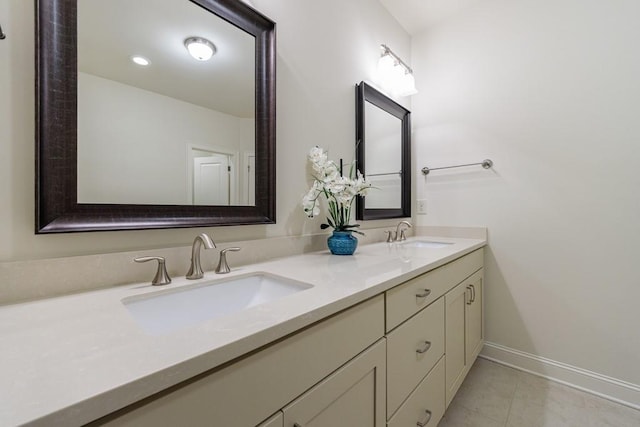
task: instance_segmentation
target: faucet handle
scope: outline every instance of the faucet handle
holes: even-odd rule
[[[385,230],[385,232],[387,235],[386,243],[391,243],[395,241],[397,236],[397,233],[390,230]]]
[[[157,271],[155,276],[152,280],[152,285],[157,286],[166,285],[171,283],[171,279],[167,272],[166,267],[165,258],[157,256],[146,256],[144,257],[138,257],[134,259],[135,262],[140,263],[156,260],[158,261]]]
[[[406,240],[405,229],[401,229],[400,234],[399,238],[398,236],[398,241],[404,241]]]
[[[220,255],[219,262],[215,270],[215,273],[220,274],[225,274],[230,272],[231,270],[227,262],[226,253],[230,251],[236,252],[242,249],[238,247],[231,247],[229,248],[225,248],[220,251]]]

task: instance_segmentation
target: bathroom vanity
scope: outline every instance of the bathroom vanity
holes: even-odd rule
[[[147,299],[206,284],[214,278],[210,273],[194,284],[179,280],[161,290],[140,284],[0,308],[2,333],[13,325],[17,329],[7,344],[24,344],[22,349],[14,348],[0,357],[9,379],[5,402],[14,412],[0,415],[0,424],[144,426],[177,425],[264,426],[436,426],[479,352],[483,342],[483,239],[417,237],[401,243],[363,245],[353,257],[334,257],[325,252],[300,255],[236,269],[229,278],[266,274],[309,285],[304,290],[231,314],[174,329],[147,330],[124,308],[127,298]],[[46,337],[52,346],[48,354],[42,352],[48,344],[35,336]],[[18,316],[31,312],[31,319],[18,323]],[[433,245],[434,238],[443,245]]]

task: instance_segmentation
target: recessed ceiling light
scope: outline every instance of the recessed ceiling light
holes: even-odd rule
[[[142,66],[147,66],[151,64],[151,61],[144,57],[139,55],[132,55],[130,59],[136,64]]]
[[[208,40],[204,38],[200,37],[188,37],[184,42],[184,44],[191,56],[197,60],[202,61],[207,61],[215,54],[217,50],[214,44]]]

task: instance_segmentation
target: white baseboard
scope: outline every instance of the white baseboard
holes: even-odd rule
[[[480,357],[560,383],[636,409],[640,410],[640,386],[563,363],[486,341]]]

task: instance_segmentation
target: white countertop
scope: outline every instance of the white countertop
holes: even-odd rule
[[[141,283],[32,302],[0,307],[0,426],[11,426],[24,424],[54,426],[82,425],[222,364],[406,281],[485,245],[486,240],[419,236],[408,240],[433,240],[453,243],[443,248],[407,248],[397,244],[379,243],[359,246],[354,256],[332,256],[328,251],[305,254],[237,268],[226,276],[208,272],[203,279],[193,281],[175,277],[169,286],[157,287]],[[255,272],[265,272],[311,284],[311,288],[263,305],[161,335],[150,335],[139,326],[122,303],[123,298],[159,292]]]

